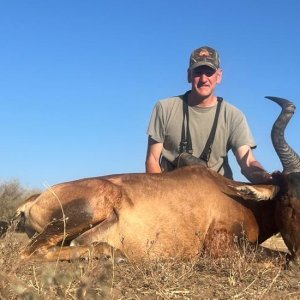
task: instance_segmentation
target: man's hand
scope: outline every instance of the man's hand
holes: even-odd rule
[[[237,160],[241,168],[241,172],[250,182],[255,183],[271,183],[273,180],[272,175],[266,171],[263,167],[256,159],[254,155],[250,146],[246,145],[239,147],[238,149],[235,155],[236,155]]]

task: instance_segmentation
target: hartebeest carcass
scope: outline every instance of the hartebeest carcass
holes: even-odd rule
[[[219,254],[232,243],[235,237],[245,236],[249,242],[261,243],[280,230],[293,258],[297,259],[300,242],[300,177],[300,159],[285,141],[283,136],[285,128],[295,108],[291,102],[273,97],[269,98],[282,106],[282,112],[274,124],[272,132],[273,144],[283,164],[283,174],[276,174],[276,184],[258,185],[237,182],[225,178],[201,165],[188,166],[171,172],[158,174],[126,174],[84,179],[56,185],[31,199],[20,206],[18,213],[23,217],[26,231],[31,235],[35,232],[40,233],[33,237],[22,254],[23,258],[49,260],[77,258],[88,255],[91,249],[99,254],[116,249],[120,255],[132,260],[146,258],[191,257],[206,249],[215,254]],[[263,198],[267,201],[257,201]]]

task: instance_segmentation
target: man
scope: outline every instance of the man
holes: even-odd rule
[[[220,66],[220,60],[217,51],[210,47],[204,46],[192,51],[188,71],[188,81],[191,85],[191,90],[184,95],[177,96],[162,100],[157,103],[153,111],[148,130],[148,147],[146,161],[146,173],[157,173],[170,170],[176,167],[179,154],[187,151],[197,158],[202,154],[211,133],[214,121],[217,125],[211,148],[206,155],[209,159],[205,164],[210,168],[227,177],[232,179],[232,172],[228,162],[228,151],[232,150],[241,168],[241,173],[250,181],[254,183],[268,181],[272,179],[271,175],[265,171],[261,164],[256,160],[252,150],[256,146],[244,114],[235,107],[215,95],[216,86],[222,82],[222,70]],[[183,137],[190,135],[190,141]],[[182,149],[183,144],[189,148]],[[161,162],[165,162],[162,169]],[[219,112],[216,116],[218,106]],[[218,101],[222,104],[217,105]]]

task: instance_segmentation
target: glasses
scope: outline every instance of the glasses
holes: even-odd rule
[[[216,72],[216,70],[208,67],[207,68],[199,67],[201,68],[197,68],[193,70],[193,76],[199,77],[198,76],[204,75],[208,77],[209,77],[213,76]]]

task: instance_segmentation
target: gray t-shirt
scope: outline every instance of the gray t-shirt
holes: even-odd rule
[[[234,152],[241,146],[248,145],[254,149],[256,145],[245,117],[243,113],[234,106],[223,100],[221,107],[220,113],[210,159],[208,163],[208,167],[231,179],[232,177],[232,172],[228,162],[227,154],[230,149]],[[183,95],[173,97],[161,100],[155,105],[149,125],[147,133],[154,140],[163,144],[163,150],[162,154],[167,160],[171,162],[175,160],[179,153],[179,147],[181,140],[183,116]],[[189,127],[192,143],[193,155],[199,157],[203,150],[208,139],[214,121],[217,105],[212,107],[204,108],[196,106],[189,106]]]

